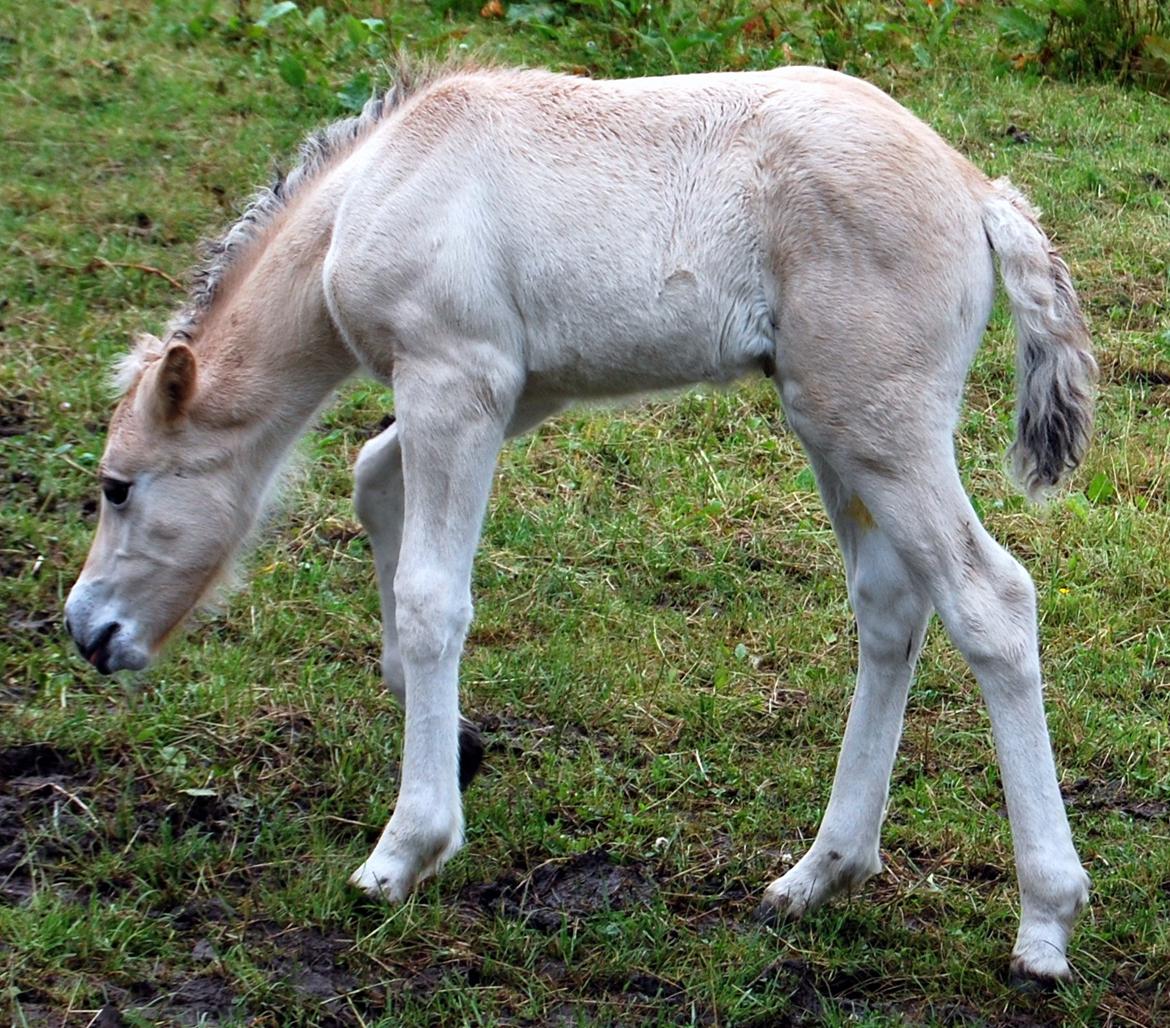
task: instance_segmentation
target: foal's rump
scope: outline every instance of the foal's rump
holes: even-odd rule
[[[1018,331],[1017,438],[1009,452],[1017,481],[1032,498],[1059,484],[1080,463],[1088,443],[1096,368],[1088,334],[1066,266],[1043,232],[1029,203],[1005,180],[992,182],[924,124],[869,84],[816,69],[790,69],[795,88],[777,91],[768,101],[770,196],[766,205],[771,276],[776,285],[777,371],[786,406],[805,439],[843,466],[851,463],[891,472],[913,454],[928,450],[947,462],[966,371],[984,333],[994,299],[996,256]]]
[[[967,369],[983,335],[995,296],[995,270],[983,223],[983,203],[991,188],[986,178],[928,127],[869,84],[816,69],[791,69],[791,87],[776,92],[766,106],[768,176],[763,203],[770,277],[775,289],[777,379],[790,417],[802,438],[845,471],[850,463],[891,470],[927,447],[949,447]]]

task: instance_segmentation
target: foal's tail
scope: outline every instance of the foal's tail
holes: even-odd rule
[[[994,191],[984,202],[982,221],[992,249],[999,258],[1000,272],[1017,328],[1017,437],[1007,452],[1015,479],[1029,497],[1036,500],[1067,477],[1083,460],[1091,433],[1097,365],[1091,351],[1091,341],[1066,265],[1039,226],[1036,214],[1026,199],[1003,178],[991,183]]]

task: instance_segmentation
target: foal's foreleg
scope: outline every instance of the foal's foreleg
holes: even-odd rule
[[[354,469],[354,502],[355,510],[370,539],[379,590],[382,620],[381,672],[385,685],[404,707],[406,698],[405,679],[399,646],[394,585],[401,550],[404,507],[402,451],[396,422],[363,446]],[[459,764],[460,786],[465,790],[482,762],[484,745],[478,730],[471,722],[461,717]]]
[[[881,869],[879,837],[888,794],[888,783],[901,732],[908,691],[931,611],[930,602],[881,530],[875,525],[863,504],[827,465],[813,457],[818,481],[845,558],[849,594],[859,630],[859,667],[857,681],[830,798],[815,841],[803,858],[765,891],[761,914],[796,917],[815,909],[836,894],[854,888]]]
[[[382,645],[381,668],[384,683],[401,705],[405,703],[405,682],[399,648],[393,585],[401,549],[404,500],[401,447],[397,424],[393,424],[364,445],[354,466],[354,509],[369,537],[374,558],[382,615]]]
[[[462,839],[462,810],[458,779],[458,666],[471,614],[470,585],[472,562],[508,415],[496,415],[492,409],[510,402],[506,395],[493,403],[484,402],[502,393],[501,383],[481,380],[470,382],[447,369],[441,382],[401,369],[395,379],[403,486],[402,541],[394,578],[395,620],[405,695],[405,734],[401,787],[395,810],[372,854],[355,872],[351,881],[371,894],[402,901],[420,880],[434,873],[458,848]]]

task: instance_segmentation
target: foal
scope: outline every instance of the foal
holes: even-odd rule
[[[957,476],[952,441],[965,375],[990,315],[998,261],[1019,333],[1015,474],[1031,496],[1057,484],[1081,461],[1089,436],[1095,363],[1069,275],[1024,199],[1004,182],[992,183],[908,112],[867,83],[816,68],[599,82],[538,71],[459,69],[404,85],[307,141],[293,174],[260,195],[218,246],[163,340],[144,339],[121,367],[123,389],[101,466],[104,500],[95,542],[65,610],[81,652],[103,672],[144,667],[222,573],[255,521],[273,476],[291,446],[341,381],[358,371],[393,385],[397,422],[363,448],[355,469],[355,506],[373,546],[383,614],[382,676],[406,709],[401,791],[391,821],[352,882],[395,903],[457,851],[463,835],[457,669],[471,614],[470,573],[498,451],[506,438],[528,431],[572,401],[768,374],[808,454],[842,549],[860,643],[860,670],[831,797],[811,850],[763,894],[766,909],[796,917],[880,870],[879,833],[910,680],[932,610],[975,672],[989,710],[1013,831],[1023,914],[1012,962],[1020,976],[1067,977],[1066,941],[1088,891],[1062,805],[1044,716],[1031,578],[981,527]],[[478,747],[464,728],[462,777],[473,774]]]

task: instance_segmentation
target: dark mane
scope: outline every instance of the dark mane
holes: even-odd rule
[[[299,148],[295,165],[286,173],[278,171],[273,181],[252,196],[243,212],[221,237],[204,243],[202,263],[195,272],[187,302],[169,323],[167,336],[192,337],[204,314],[216,300],[226,276],[244,254],[300,190],[339,158],[346,155],[382,120],[420,90],[455,70],[468,67],[467,63],[422,65],[400,60],[396,65],[393,85],[380,94],[374,94],[358,115],[336,121],[306,137]]]

